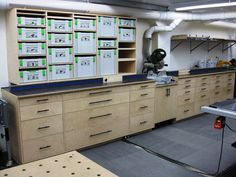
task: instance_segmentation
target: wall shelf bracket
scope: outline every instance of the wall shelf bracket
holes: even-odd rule
[[[206,40],[204,40],[197,44],[197,45],[193,47],[192,40],[190,40],[190,53],[194,51],[196,49],[202,45],[208,41]]]
[[[220,45],[223,44],[223,40],[221,41],[220,41],[214,45],[210,47],[210,42],[208,42],[208,52],[209,52]]]
[[[179,46],[184,42],[184,40],[180,40],[182,41],[179,41],[176,45],[171,48],[171,52]]]
[[[225,48],[223,44],[222,51],[223,52],[224,52],[228,49],[235,45],[236,44],[236,40],[235,42],[233,42],[229,45],[226,47]]]

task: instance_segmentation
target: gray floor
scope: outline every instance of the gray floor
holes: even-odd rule
[[[129,138],[129,140],[145,147],[174,159],[191,165],[208,173],[214,173],[216,170],[219,156],[221,139],[221,130],[217,130],[213,129],[213,124],[215,117],[211,115],[202,115],[197,117],[180,122],[160,128]],[[189,171],[181,167],[152,155],[139,148],[121,141],[117,141],[102,146],[82,151],[84,155],[121,177],[198,177],[201,175]],[[222,160],[221,171],[235,163],[236,163],[236,149],[232,148],[231,145],[236,139],[236,134],[232,133],[226,127],[225,132],[224,151]],[[227,122],[232,128],[236,129],[236,121],[227,118]]]

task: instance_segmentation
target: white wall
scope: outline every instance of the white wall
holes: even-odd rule
[[[0,88],[6,86],[8,86],[8,78],[7,63],[7,59],[6,42],[6,33],[5,16],[5,11],[0,10],[0,33],[1,37],[0,42]],[[0,92],[0,98],[1,96],[1,90]]]
[[[169,66],[164,69],[171,70],[188,69],[197,63],[198,59],[206,59],[210,57],[216,58],[216,56],[223,59],[230,59],[236,55],[233,53],[233,49],[223,52],[222,51],[222,45],[217,47],[208,53],[208,42],[202,45],[191,53],[190,52],[190,45],[189,41],[186,41],[179,46],[174,51],[170,52],[171,40],[170,40],[172,35],[176,35],[187,34],[202,36],[202,35],[209,36],[213,38],[218,38],[235,39],[235,35],[233,31],[227,28],[217,27],[212,27],[204,25],[204,23],[200,22],[182,22],[178,27],[171,32],[160,32],[158,35],[158,47],[167,50],[167,55],[165,61]],[[193,46],[195,46],[200,42],[196,41],[197,42],[193,42]],[[177,42],[172,42],[173,47]],[[212,43],[210,45],[212,46],[216,43]]]

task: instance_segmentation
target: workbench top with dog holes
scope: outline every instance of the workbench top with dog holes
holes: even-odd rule
[[[63,87],[43,88],[42,87],[31,89],[27,85],[25,91],[16,86],[17,89],[8,88],[2,89],[2,95],[11,105],[10,136],[12,143],[12,148],[13,158],[19,163],[26,163],[71,151],[87,147],[112,140],[135,133],[150,129],[154,127],[154,98],[155,82],[148,80],[124,83],[120,82],[104,84],[76,85]]]

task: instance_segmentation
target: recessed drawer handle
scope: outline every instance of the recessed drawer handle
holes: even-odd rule
[[[90,135],[90,137],[93,137],[105,134],[112,132],[112,130],[107,130],[109,131],[106,131],[95,134]]]
[[[187,86],[184,87],[187,88],[191,87],[191,85],[187,85]]]
[[[220,78],[222,76],[216,76],[216,78]]]
[[[49,146],[40,147],[39,150],[47,149],[51,147],[51,145],[47,145]]]
[[[47,129],[51,127],[49,126],[42,126],[44,127],[39,127],[38,130]]]
[[[93,102],[88,103],[91,104],[89,105],[95,104],[109,102],[113,100],[111,99],[106,99],[108,100],[104,100]]]
[[[141,123],[140,121],[140,125],[146,124],[148,122],[146,121],[142,121]]]
[[[143,85],[139,87],[141,88],[144,89],[142,88],[147,88],[149,86],[147,85]]]
[[[144,106],[140,107],[140,109],[145,109],[149,107],[147,106]]]
[[[185,91],[186,94],[191,92],[189,91]]]
[[[184,114],[185,113],[189,112],[189,110],[184,110]]]
[[[202,83],[201,85],[203,86],[207,84],[208,83]]]
[[[189,99],[185,99],[184,101],[189,101],[191,99],[187,98]]]
[[[221,86],[216,86],[216,88],[219,88]]]
[[[38,113],[48,112],[50,110],[48,109],[44,109],[46,110],[40,110],[36,112]]]
[[[187,80],[184,82],[188,83],[192,81],[191,80]]]
[[[228,79],[228,81],[232,81],[232,79]]]
[[[221,81],[216,81],[216,83],[219,83]]]
[[[39,103],[40,102],[44,102],[50,100],[48,99],[39,99],[41,100],[37,100],[35,101]]]
[[[219,92],[215,92],[216,95],[220,93]]]
[[[200,96],[203,98],[207,96],[205,95]]]
[[[98,94],[111,93],[113,91],[111,90],[105,90],[107,91],[94,92],[89,93],[89,95],[94,95]]]
[[[148,96],[148,94],[140,94],[140,96]]]
[[[208,78],[202,78],[202,80],[206,80]]]
[[[111,116],[112,114],[113,113],[109,113],[107,114],[102,115],[91,117],[89,117],[90,120],[103,117]]]
[[[228,85],[232,85],[232,83],[228,83]]]
[[[202,88],[201,90],[204,91],[202,90],[206,90],[206,88]]]

